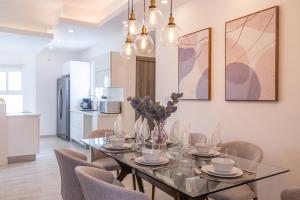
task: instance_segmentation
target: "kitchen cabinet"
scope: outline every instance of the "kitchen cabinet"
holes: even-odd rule
[[[100,113],[97,111],[87,111],[75,110],[71,110],[71,120],[70,127],[72,135],[71,134],[71,139],[77,141],[75,142],[81,143],[80,140],[86,138],[89,133],[94,130],[101,129],[113,129],[114,122],[119,114],[104,114]]]
[[[97,56],[92,62],[94,74],[93,79],[93,84],[94,88],[106,86],[104,87],[111,87],[124,88],[124,99],[121,106],[122,114],[121,112],[123,123],[123,131],[130,133],[134,133],[135,111],[131,107],[129,103],[126,99],[130,96],[135,96],[136,72],[136,60],[127,60],[122,57],[119,52],[110,52]]]

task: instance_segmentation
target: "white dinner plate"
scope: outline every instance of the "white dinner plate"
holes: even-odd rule
[[[201,153],[197,152],[194,148],[193,150],[188,151],[189,154],[202,157],[203,157],[219,156],[220,154],[220,152],[214,150],[210,150],[210,152],[206,153]]]
[[[127,143],[124,143],[122,147],[116,147],[114,146],[110,143],[103,145],[104,148],[112,150],[124,150],[132,148],[132,145]]]
[[[221,172],[214,170],[213,166],[211,165],[205,165],[207,166],[202,166],[201,169],[203,172],[213,176],[228,178],[232,178],[241,176],[243,173],[244,172],[240,169],[236,167],[234,167],[232,171],[228,173]]]
[[[141,156],[136,158],[135,157],[135,162],[139,164],[152,166],[161,165],[165,164],[169,162],[169,158],[165,157],[161,157],[160,160],[154,162],[145,160],[143,156]]]

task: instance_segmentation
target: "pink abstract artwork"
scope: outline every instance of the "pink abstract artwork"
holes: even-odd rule
[[[255,101],[263,100],[268,101],[277,100],[278,80],[277,76],[278,60],[278,7],[273,7],[235,20],[226,23],[226,100]]]
[[[192,99],[206,100],[210,99],[210,38],[211,30],[212,29],[208,28],[203,30],[192,33],[181,37],[179,46],[178,51],[179,66],[178,67],[178,82],[179,92],[183,93],[183,99]]]

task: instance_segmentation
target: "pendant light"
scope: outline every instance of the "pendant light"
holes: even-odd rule
[[[149,36],[145,23],[145,0],[144,1],[144,14],[143,25],[141,33],[136,37],[135,41],[135,45],[137,53],[144,55],[149,54],[153,51],[154,47],[154,43],[152,38]]]
[[[165,46],[172,47],[177,47],[179,42],[180,32],[178,26],[176,26],[173,15],[173,0],[171,0],[170,13],[168,25],[163,29],[161,33],[160,38],[161,43]]]
[[[133,42],[133,36],[129,34],[129,29],[127,29],[127,37],[125,42],[122,47],[121,56],[125,57],[124,58],[129,60],[134,58],[135,56],[135,50]],[[129,0],[128,1],[128,19],[129,17]]]
[[[137,35],[138,33],[138,24],[135,17],[135,14],[133,6],[133,0],[132,1],[132,5],[131,5],[132,7],[128,22],[128,33],[131,35]]]
[[[150,0],[150,4],[149,9],[146,13],[146,18],[147,24],[149,28],[154,29],[160,24],[161,24],[163,20],[163,16],[161,11],[156,7],[156,1],[154,0]]]

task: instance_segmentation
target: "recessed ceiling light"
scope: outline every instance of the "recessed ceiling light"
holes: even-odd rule
[[[53,46],[48,46],[49,49],[53,49]]]
[[[122,22],[124,25],[128,24],[128,21],[124,21]]]
[[[58,42],[56,43],[61,43],[63,41],[60,39],[55,40]]]
[[[70,33],[73,33],[75,31],[72,29],[68,29],[69,34]]]
[[[163,4],[167,4],[168,2],[168,0],[161,0],[162,5]]]

